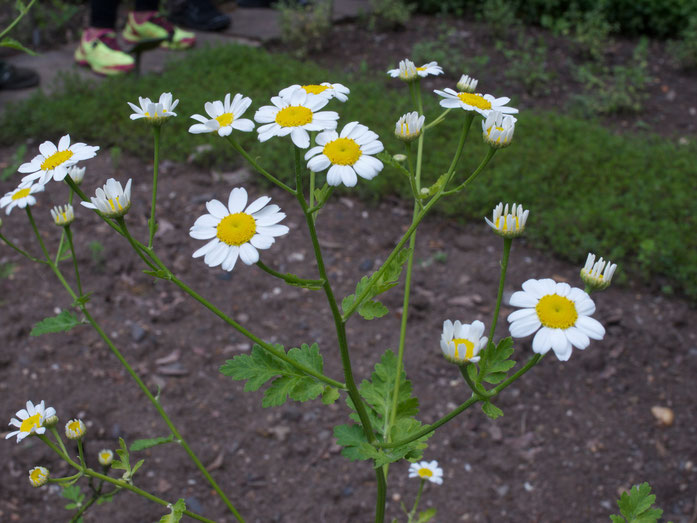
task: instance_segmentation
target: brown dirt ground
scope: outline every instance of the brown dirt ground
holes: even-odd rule
[[[647,288],[632,284],[597,295],[598,317],[607,327],[607,337],[561,364],[552,355],[498,398],[506,416],[493,423],[476,408],[447,424],[432,438],[424,458],[438,460],[446,473],[443,486],[427,486],[422,507],[438,507],[437,522],[606,522],[621,489],[649,480],[668,519],[680,523],[696,521],[697,463],[694,374],[697,370],[697,312],[685,302],[650,293]],[[339,455],[331,428],[346,421],[348,411],[342,400],[329,408],[317,401],[261,410],[261,393],[243,393],[243,384],[220,375],[217,368],[226,360],[251,348],[245,339],[166,282],[153,282],[127,245],[82,208],[74,229],[86,288],[94,292],[90,309],[152,388],[162,387],[162,403],[248,522],[372,521],[375,481],[369,463],[352,464]],[[26,400],[46,400],[64,421],[77,415],[88,421],[87,458],[94,464],[99,448],[116,446],[119,435],[129,440],[166,434],[166,426],[94,332],[85,326],[64,334],[28,337],[32,324],[70,303],[51,273],[23,262],[8,249],[0,250],[0,263],[17,263],[9,278],[0,279],[0,392],[7,421]],[[190,255],[201,243],[188,237],[188,229],[210,198],[226,198],[235,174],[222,181],[193,166],[165,164],[161,171],[158,252],[184,280],[264,339],[289,346],[318,342],[330,377],[342,376],[329,310],[321,293],[286,287],[257,269],[239,264],[231,274],[209,268]],[[405,368],[421,401],[421,421],[432,422],[469,396],[457,370],[442,359],[438,344],[443,319],[491,321],[501,243],[482,222],[464,225],[442,218],[430,218],[419,231]],[[410,222],[406,204],[388,200],[371,207],[354,199],[334,198],[319,218],[319,233],[337,296],[349,294],[360,276],[378,266]],[[25,472],[37,463],[49,467],[55,476],[68,472],[39,441],[31,439],[20,445],[8,441],[0,445],[1,474],[0,521],[67,521],[57,487],[31,489]],[[165,445],[143,453],[146,463],[136,483],[166,499],[187,498],[188,506],[217,521],[233,521],[180,448]],[[347,327],[357,379],[364,379],[384,349],[396,347],[401,302],[397,288],[384,298],[392,313],[380,320],[352,319]],[[284,209],[291,232],[262,254],[265,264],[313,278],[312,248],[296,203],[278,190],[265,191]],[[137,237],[145,236],[151,168],[125,156],[116,168],[103,154],[87,163],[85,190],[89,193],[107,177],[134,178],[134,202],[128,222]],[[532,249],[522,240],[514,243],[506,291],[508,296],[527,278],[552,277],[578,285],[578,268]],[[84,521],[135,522],[158,520],[161,509],[131,494],[120,494],[115,503],[92,508]],[[407,462],[391,466],[387,515],[399,517],[399,497],[410,505],[419,483],[406,478]],[[40,197],[34,212],[54,249],[58,236],[48,214],[51,205],[63,202],[65,191],[54,186]],[[4,220],[3,233],[29,249],[31,231],[18,210]],[[656,405],[671,408],[676,417],[672,426],[659,426],[650,409]],[[516,342],[516,360],[525,361],[531,353],[530,340]],[[88,244],[97,240],[105,247],[101,257],[91,256]],[[244,182],[252,197],[263,193],[253,182]],[[15,187],[11,182],[1,182],[0,194]],[[498,337],[506,335],[506,321],[501,321]],[[409,34],[397,33],[384,41],[405,38]],[[342,25],[338,31],[363,31]]]

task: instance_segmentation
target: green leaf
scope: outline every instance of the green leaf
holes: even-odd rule
[[[335,388],[330,386],[326,386],[322,394],[322,402],[326,405],[330,405],[334,403],[340,396],[339,390]]]
[[[369,300],[362,303],[358,309],[358,313],[366,320],[370,320],[381,317],[387,314],[390,311],[381,302]]]
[[[651,488],[649,483],[645,482],[640,485],[634,485],[629,492],[624,492],[621,496],[617,503],[622,515],[630,523],[656,523],[663,513],[661,509],[652,507],[655,501],[655,495],[651,495]],[[624,523],[624,519],[617,515],[610,515],[612,522],[620,522]]]
[[[140,451],[159,445],[168,443],[172,442],[174,439],[173,433],[166,437],[160,437],[145,439],[139,439],[134,441],[130,446],[130,452]]]
[[[73,485],[62,488],[61,496],[69,500],[73,501],[77,503],[81,502],[82,498],[83,500],[85,496],[80,494],[80,487],[77,485]]]
[[[168,507],[171,511],[171,513],[163,516],[160,520],[160,523],[178,523],[183,516],[186,509],[185,501],[183,499],[179,499],[172,507],[171,503]]]
[[[288,398],[302,402],[317,398],[325,392],[325,385],[315,377],[302,371],[285,361],[264,350],[261,346],[255,344],[250,355],[239,355],[228,361],[219,369],[221,373],[235,380],[247,380],[244,391],[253,391],[257,390],[269,381],[273,380],[265,392],[262,402],[263,407],[279,406],[285,403]],[[292,348],[287,352],[287,356],[299,364],[318,373],[323,373],[323,360],[316,343],[311,346],[303,343],[300,348]],[[283,345],[275,345],[279,351],[284,351]]]
[[[394,160],[393,155],[385,150],[374,156],[376,156],[379,159],[385,164],[389,165],[399,171],[406,176],[409,177],[411,176],[409,172],[401,163]]]
[[[614,523],[626,523],[626,521],[623,517],[616,515],[610,515],[611,522]]]
[[[334,428],[334,435],[338,444],[344,447],[340,453],[351,461],[373,459],[380,453],[379,451],[369,444],[362,428],[358,425],[353,424],[351,425],[339,425]]]
[[[488,401],[487,401],[482,404],[482,411],[490,418],[495,420],[503,415],[503,411]]]
[[[508,371],[514,367],[516,363],[514,360],[509,359],[514,352],[512,337],[503,338],[497,346],[490,342],[485,350],[488,351],[484,364],[481,366],[480,371],[482,381],[492,384],[497,384],[507,379]]]
[[[16,40],[10,37],[3,37],[0,41],[0,46],[12,48],[23,52],[36,57],[36,52],[24,46]]]
[[[43,334],[67,331],[82,323],[71,311],[64,310],[56,316],[46,318],[36,324],[30,332],[30,336],[38,336]]]
[[[418,516],[417,523],[426,523],[435,517],[436,513],[436,508],[433,507],[421,512],[420,512]]]
[[[14,271],[17,266],[16,264],[12,263],[0,263],[0,279],[9,277]]]

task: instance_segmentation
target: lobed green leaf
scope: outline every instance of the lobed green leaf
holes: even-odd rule
[[[67,310],[63,310],[57,315],[53,317],[49,317],[42,320],[35,325],[30,332],[30,336],[37,336],[49,333],[65,332],[82,323],[75,314]]]
[[[134,441],[130,446],[130,452],[141,451],[158,445],[170,443],[174,441],[174,435],[170,434],[169,436],[165,437],[160,437],[145,439],[139,439]]]

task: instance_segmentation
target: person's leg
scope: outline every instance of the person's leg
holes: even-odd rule
[[[118,0],[91,0],[90,9],[90,26],[83,31],[81,42],[74,55],[76,62],[81,65],[90,66],[92,70],[100,74],[111,75],[121,74],[134,69],[134,59],[129,55],[121,50],[116,39],[115,29],[118,5]]]
[[[211,0],[185,0],[176,5],[170,16],[170,20],[184,27],[204,31],[217,31],[225,29],[230,25],[231,21],[229,16],[221,12],[212,4]]]

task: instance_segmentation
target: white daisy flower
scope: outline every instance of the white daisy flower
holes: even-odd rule
[[[480,321],[476,320],[471,324],[463,324],[459,321],[444,320],[443,329],[440,344],[441,348],[445,357],[449,361],[460,365],[469,362],[476,363],[481,359],[478,355],[481,350],[485,348],[488,340],[487,336],[482,336],[486,326]]]
[[[409,478],[413,478],[417,477],[440,485],[443,483],[443,470],[438,466],[438,461],[434,460],[429,462],[425,461],[411,464],[409,468]]]
[[[268,249],[275,242],[275,238],[289,233],[288,226],[277,224],[286,217],[277,204],[267,206],[271,198],[263,195],[247,206],[248,196],[245,188],[234,188],[230,193],[227,206],[215,199],[205,203],[210,214],[205,214],[198,218],[190,230],[190,237],[201,240],[211,240],[192,254],[195,259],[204,255],[204,262],[212,268],[222,264],[222,270],[232,271],[239,257],[247,266],[256,263],[259,259],[258,249]]]
[[[67,438],[73,440],[82,438],[86,432],[86,427],[83,421],[79,419],[74,419],[66,423],[65,429],[65,433]]]
[[[273,105],[260,107],[255,114],[254,121],[263,124],[257,128],[259,142],[264,142],[275,136],[286,136],[290,134],[293,143],[299,148],[307,148],[310,144],[309,131],[335,130],[339,114],[333,111],[326,111],[316,112],[328,103],[328,98],[309,94],[303,89],[296,89],[289,94],[270,98]]]
[[[67,204],[63,206],[55,206],[50,212],[55,224],[59,226],[69,226],[75,219],[73,206],[69,204]]]
[[[484,141],[494,148],[503,148],[508,146],[511,142],[514,134],[516,118],[510,115],[504,115],[498,111],[491,111],[487,117],[482,120],[482,128]]]
[[[403,115],[395,124],[395,134],[398,139],[405,141],[412,141],[420,136],[425,119],[424,115],[419,116],[418,112],[414,111]]]
[[[171,93],[162,93],[159,98],[158,102],[153,102],[148,98],[139,97],[139,107],[130,102],[127,102],[134,112],[130,115],[130,119],[133,120],[144,118],[151,123],[156,124],[161,124],[167,117],[178,116],[173,111],[179,103],[178,99],[173,101],[173,97]]]
[[[478,80],[471,77],[465,74],[463,74],[460,79],[457,83],[457,89],[461,92],[474,93],[478,84]]]
[[[32,206],[36,204],[36,200],[33,194],[44,190],[44,185],[39,183],[34,184],[28,183],[30,184],[23,183],[16,189],[5,194],[0,200],[0,208],[6,207],[6,213],[8,216],[14,207],[24,208],[27,206]]]
[[[129,179],[124,189],[116,179],[109,178],[103,188],[96,188],[95,197],[91,197],[91,203],[82,201],[81,204],[86,207],[97,211],[108,217],[113,218],[122,216],[126,214],[130,208],[131,204],[130,196],[131,194],[131,185],[132,179]]]
[[[46,429],[44,421],[57,413],[53,407],[45,408],[43,399],[39,404],[35,405],[30,401],[27,401],[25,409],[22,409],[16,413],[18,419],[12,418],[9,424],[19,429],[6,435],[5,440],[17,435],[18,443],[26,437],[34,433],[39,434],[44,434]]]
[[[537,332],[533,340],[533,352],[545,355],[552,348],[560,361],[566,361],[571,357],[572,348],[585,349],[592,339],[600,340],[604,337],[605,329],[598,321],[589,316],[595,312],[595,304],[588,294],[579,288],[573,288],[566,283],[558,283],[551,279],[528,279],[522,286],[524,291],[516,291],[509,300],[512,306],[523,308],[512,313],[508,316],[510,334],[515,338],[525,337]]]
[[[495,110],[505,114],[513,114],[518,113],[518,109],[505,106],[511,99],[507,97],[496,98],[488,94],[477,94],[466,92],[458,92],[446,87],[443,91],[437,90],[433,91],[444,99],[440,100],[440,106],[447,108],[461,108],[467,111],[475,111],[487,118],[491,111]]]
[[[414,63],[408,59],[404,59],[399,62],[398,68],[389,70],[387,72],[391,77],[396,78],[398,77],[405,81],[412,81],[417,79],[420,77],[425,77],[429,75],[438,75],[443,74],[442,68],[435,61],[427,63],[420,67],[416,67]]]
[[[49,474],[49,470],[41,466],[32,468],[29,472],[29,479],[33,487],[40,487],[44,485],[48,482]]]
[[[112,464],[114,453],[111,449],[103,449],[99,451],[98,456],[99,463],[103,466],[108,466]]]
[[[505,238],[512,238],[517,237],[523,234],[529,213],[529,210],[524,210],[521,204],[513,203],[509,213],[509,205],[500,202],[493,211],[492,221],[485,217],[486,222],[496,233]]]
[[[42,185],[53,179],[57,181],[62,181],[68,173],[68,169],[80,161],[93,158],[98,150],[99,146],[90,146],[83,143],[75,143],[70,146],[70,136],[66,135],[60,138],[57,146],[50,141],[43,142],[39,147],[40,154],[36,156],[29,162],[23,164],[17,169],[21,173],[29,173],[22,178],[22,183],[28,183],[38,179]]]
[[[68,171],[68,176],[78,185],[80,185],[84,178],[85,172],[85,167],[72,166]]]
[[[324,97],[328,99],[336,98],[338,101],[343,102],[347,101],[350,90],[348,87],[338,83],[332,84],[328,82],[324,82],[320,84],[314,84],[302,85],[296,84],[283,89],[279,93],[280,97],[289,96],[295,90],[301,88],[307,93]]]
[[[310,149],[305,155],[305,159],[309,160],[306,167],[315,173],[329,168],[327,175],[327,183],[332,186],[336,186],[342,183],[348,187],[354,187],[357,182],[357,175],[368,180],[372,179],[384,168],[381,161],[371,156],[383,150],[383,145],[378,139],[378,135],[363,125],[356,122],[350,122],[344,126],[340,134],[333,130],[320,133],[315,139],[317,146]]]
[[[196,113],[190,117],[201,123],[192,125],[189,129],[189,133],[198,134],[203,133],[216,132],[222,137],[230,135],[233,129],[245,132],[251,132],[254,128],[254,123],[248,119],[240,118],[251,104],[251,98],[245,97],[241,94],[236,94],[231,102],[229,93],[225,95],[224,101],[206,102],[204,108],[210,119]]]
[[[584,267],[581,271],[580,276],[582,280],[588,287],[594,291],[606,289],[610,284],[615,271],[617,267],[617,265],[605,260],[601,257],[596,263],[596,255],[589,253]]]

